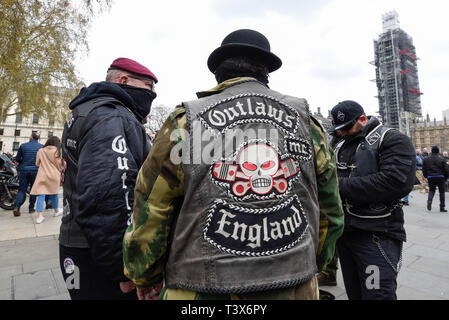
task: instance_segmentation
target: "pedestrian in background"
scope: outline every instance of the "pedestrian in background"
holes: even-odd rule
[[[448,176],[449,171],[448,166],[444,159],[440,156],[438,146],[433,146],[432,149],[432,154],[423,161],[423,174],[425,178],[427,178],[429,185],[429,189],[430,189],[427,202],[427,208],[430,212],[431,210],[433,198],[436,192],[436,189],[438,186],[440,198],[440,212],[448,212],[445,208],[445,190],[444,183]]]
[[[30,141],[21,145],[16,156],[16,160],[19,165],[18,167],[19,171],[19,188],[15,203],[15,207],[13,211],[14,216],[20,216],[20,208],[26,199],[26,195],[28,187],[32,188],[38,171],[38,167],[36,165],[36,155],[39,149],[40,149],[44,146],[38,142],[40,135],[34,131],[30,137]],[[36,200],[36,196],[30,195],[29,204],[29,213],[35,213],[34,207]]]
[[[62,215],[62,209],[58,209],[59,198],[58,193],[60,188],[61,164],[61,147],[60,138],[53,136],[48,139],[43,148],[42,148],[37,152],[36,161],[36,165],[39,167],[35,181],[31,190],[31,195],[37,196],[37,202],[36,209],[38,216],[36,222],[37,224],[41,224],[45,219],[43,215],[44,205],[46,196],[48,196],[50,202],[52,202],[54,211],[53,215],[54,217]]]
[[[449,155],[447,151],[444,151],[443,154],[443,158],[447,164],[449,161]]]
[[[417,148],[419,149],[416,149],[416,163],[417,161],[416,168],[416,174],[417,178],[420,183],[418,187],[420,189],[420,193],[428,193],[429,188],[428,186],[427,179],[424,177],[422,169],[423,169],[423,161],[424,159],[421,153],[421,149]]]

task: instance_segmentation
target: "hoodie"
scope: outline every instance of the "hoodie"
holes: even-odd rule
[[[150,113],[151,109],[151,103],[146,106],[140,105],[136,103],[134,98],[126,91],[125,87],[115,83],[107,82],[92,83],[89,87],[82,88],[78,96],[71,101],[68,107],[72,110],[83,103],[90,100],[101,97],[112,97],[116,99],[122,103],[125,107],[129,109],[140,122]]]

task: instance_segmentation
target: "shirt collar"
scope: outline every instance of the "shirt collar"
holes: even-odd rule
[[[249,77],[237,77],[239,78],[235,78],[227,80],[219,84],[213,88],[209,90],[197,92],[197,98],[201,98],[213,95],[221,92],[227,88],[233,85],[243,82],[251,81],[255,81],[258,82],[255,78]]]

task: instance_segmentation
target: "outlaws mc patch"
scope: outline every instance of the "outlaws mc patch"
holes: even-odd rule
[[[281,160],[277,151],[267,143],[259,142],[254,142],[243,147],[237,152],[233,163],[227,162],[220,162],[212,166],[211,172],[212,180],[230,190],[230,195],[239,200],[243,200],[249,197],[260,199],[264,197],[282,196],[286,195],[291,185],[291,181],[299,175],[299,167],[292,157]]]
[[[281,130],[287,134],[296,134],[298,129],[299,121],[298,123],[299,114],[294,108],[270,96],[262,94],[249,93],[247,94],[237,95],[218,102],[205,108],[205,110],[199,114],[200,119],[205,127],[213,131],[216,130],[222,135],[226,130],[245,123],[263,123],[270,124]]]
[[[204,239],[217,248],[232,255],[245,256],[265,256],[274,255],[289,250],[299,243],[303,237],[308,227],[308,222],[299,200],[296,195],[283,203],[275,207],[262,209],[253,209],[229,204],[224,200],[216,200],[208,212],[208,217],[204,233]]]

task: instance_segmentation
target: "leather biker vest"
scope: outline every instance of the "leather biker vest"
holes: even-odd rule
[[[379,125],[370,132],[360,143],[357,148],[351,164],[341,163],[339,160],[339,154],[346,141],[346,140],[339,142],[335,148],[335,153],[337,161],[337,166],[338,170],[350,170],[350,174],[349,177],[358,177],[367,176],[379,172],[379,167],[378,163],[379,159],[379,148],[383,140],[386,133],[392,129],[387,128],[382,125]],[[348,203],[343,203],[345,211],[349,214],[360,218],[373,219],[385,218],[391,215],[394,210],[399,204],[398,202],[392,203],[382,203],[371,203],[367,206],[359,206]]]
[[[184,202],[171,231],[171,241],[165,276],[165,284],[168,288],[218,294],[255,292],[296,286],[311,279],[317,271],[316,263],[319,235],[319,207],[316,178],[316,162],[310,127],[310,116],[304,100],[283,95],[270,89],[256,81],[244,81],[231,86],[217,94],[184,104],[187,115],[187,136],[183,151],[185,190]]]

